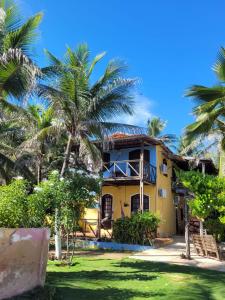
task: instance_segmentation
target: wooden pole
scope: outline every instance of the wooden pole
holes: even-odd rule
[[[200,235],[203,235],[203,222],[201,219],[199,222],[199,229]],[[205,175],[205,164],[206,163],[202,162],[202,173],[204,177]]]
[[[190,250],[190,242],[189,225],[189,218],[188,214],[189,214],[188,210],[187,197],[184,197],[185,211],[185,234],[186,250],[186,257],[187,259],[191,259]]]
[[[140,158],[140,172],[139,170],[140,176],[140,209],[141,213],[143,213],[143,209],[144,195],[144,186],[143,177],[144,169],[143,171],[144,167],[144,146],[143,143],[141,147]]]

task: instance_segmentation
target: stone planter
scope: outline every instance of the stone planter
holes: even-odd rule
[[[48,256],[48,252],[50,232],[48,228],[23,228],[15,229],[1,228],[0,231],[0,299],[10,298],[11,297],[32,289],[38,286],[43,286],[45,282],[46,268]]]

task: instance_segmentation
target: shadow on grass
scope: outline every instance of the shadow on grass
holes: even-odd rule
[[[44,291],[38,293],[28,294],[14,299],[19,300],[33,299],[31,300],[74,300],[72,299],[98,300],[102,299],[107,300],[153,299],[172,300],[207,300],[224,299],[225,289],[225,273],[223,273],[185,266],[171,265],[164,263],[142,261],[130,259],[120,260],[110,262],[106,259],[104,264],[99,264],[99,259],[96,260],[96,264],[90,259],[85,259],[88,264],[82,266],[82,260],[77,266],[66,269],[54,268],[54,271],[47,273],[47,282]],[[46,291],[55,291],[50,295]],[[104,268],[99,270],[98,266]]]
[[[75,287],[61,287],[57,288],[57,294],[56,298],[53,299],[58,300],[65,300],[82,299],[87,300],[92,299],[90,300],[99,299],[97,300],[103,299],[112,300],[135,299],[141,299],[141,298],[145,299],[149,299],[153,297],[161,297],[165,295],[164,293],[158,292],[145,292],[133,290],[124,289],[120,289],[112,287],[108,287],[96,289],[92,289]]]
[[[138,271],[124,272],[100,270],[96,270],[88,271],[84,270],[86,271],[68,272],[59,272],[61,273],[52,272],[48,273],[47,278],[48,282],[51,284],[59,284],[62,282],[66,282],[66,285],[75,281],[73,280],[85,282],[85,280],[89,281],[93,280],[94,281],[108,281],[106,282],[115,281],[137,280],[142,281],[151,281],[157,279],[158,277],[157,275],[141,274],[140,275]]]
[[[138,271],[152,273],[150,272],[171,273],[179,273],[195,275],[202,279],[219,281],[218,280],[218,276],[225,284],[225,273],[217,271],[204,269],[192,266],[179,265],[171,264],[156,262],[143,261],[139,260],[133,260],[122,260],[115,263],[113,263],[113,266],[120,268],[127,268]]]

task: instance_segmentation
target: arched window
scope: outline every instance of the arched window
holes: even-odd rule
[[[102,210],[101,208],[102,219],[106,218],[106,217],[110,219],[112,218],[112,202],[113,198],[112,197],[110,194],[105,194],[104,196],[103,194],[102,201]]]
[[[136,194],[131,197],[131,213],[135,213],[139,211],[140,209],[140,194]],[[149,196],[145,195],[144,194],[143,209],[145,211],[149,211]]]

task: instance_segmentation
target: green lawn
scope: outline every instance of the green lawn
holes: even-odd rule
[[[190,267],[176,266],[160,263],[154,263],[135,260],[125,258],[121,259],[99,259],[97,254],[95,257],[91,256],[83,256],[76,258],[76,265],[72,267],[61,267],[57,266],[52,262],[49,263],[47,277],[46,290],[52,290],[56,288],[54,297],[31,297],[30,299],[59,299],[68,300],[77,299],[94,300],[111,299],[115,300],[132,299],[193,299],[201,300],[212,299],[225,299],[225,273],[209,271]]]

